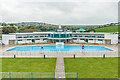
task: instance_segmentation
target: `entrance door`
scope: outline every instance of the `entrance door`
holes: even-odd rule
[[[84,39],[86,40],[84,41],[88,43],[88,39]]]
[[[10,40],[9,43],[11,45],[15,44],[15,41],[14,40]]]
[[[35,43],[35,39],[32,39],[32,42]]]
[[[56,40],[56,42],[59,42],[59,40]]]
[[[61,40],[61,42],[64,42],[64,40]]]

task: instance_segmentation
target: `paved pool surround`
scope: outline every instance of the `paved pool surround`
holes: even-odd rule
[[[77,52],[73,51],[68,51],[70,52],[66,51],[44,51],[42,55],[41,53],[43,52],[39,51],[33,51],[35,52],[31,51],[11,51],[7,52],[5,51],[14,47],[23,46],[37,46],[35,45],[17,45],[11,46],[13,45],[9,46],[3,46],[1,51],[0,52],[0,57],[14,57],[12,56],[16,55],[16,57],[44,57],[42,56],[46,55],[46,57],[56,57],[62,55],[60,56],[67,57],[73,57],[74,53],[76,57],[103,57],[103,53],[104,55],[105,53],[106,57],[118,57],[118,45],[89,45],[91,46],[103,46],[113,50],[115,51],[75,51]],[[54,44],[36,44],[39,45],[56,45]],[[69,45],[81,45],[79,44],[66,44]],[[86,44],[88,45],[90,44]]]

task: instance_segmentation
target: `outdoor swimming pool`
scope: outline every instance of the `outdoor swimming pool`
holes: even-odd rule
[[[12,48],[8,50],[5,51],[44,51],[42,50],[47,51],[114,51],[110,49],[103,46],[89,46],[85,45],[84,48],[85,49],[82,49],[82,45],[65,45],[63,46],[59,45],[61,46],[57,45],[59,46],[53,45],[42,45],[38,46],[21,46]],[[43,47],[43,50],[40,48]]]

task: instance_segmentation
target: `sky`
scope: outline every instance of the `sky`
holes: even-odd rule
[[[44,22],[54,24],[73,24],[84,25],[88,25],[104,24],[118,22],[118,4],[119,0],[0,0],[0,22]]]

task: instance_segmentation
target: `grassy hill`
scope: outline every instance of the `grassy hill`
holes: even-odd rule
[[[96,28],[95,31],[98,32],[118,32],[118,26],[117,25],[115,26],[111,26],[100,28]]]

